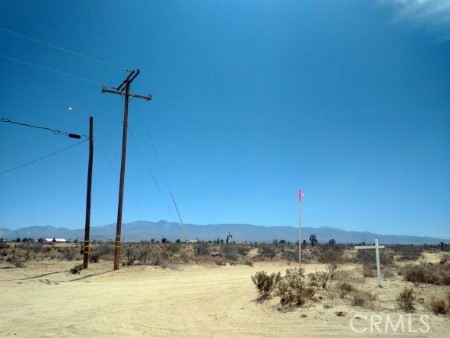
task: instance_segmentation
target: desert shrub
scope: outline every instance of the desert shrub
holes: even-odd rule
[[[221,251],[222,257],[228,260],[235,261],[237,260],[239,256],[236,249],[235,245],[234,245],[228,244],[230,245],[226,245],[222,246]]]
[[[305,283],[305,279],[304,270],[301,268],[294,268],[290,269],[287,269],[285,275],[279,282],[276,287],[275,294],[281,298],[281,305],[295,305],[300,306],[304,304],[307,299],[311,299],[315,293],[314,289],[307,287]]]
[[[413,312],[415,309],[415,305],[417,302],[417,298],[416,294],[412,288],[407,288],[405,287],[403,291],[400,293],[396,299],[396,301],[399,307],[407,312]]]
[[[354,290],[354,288],[350,283],[344,282],[340,284],[339,285],[340,297],[343,298],[345,298],[346,295],[350,293]]]
[[[114,248],[113,244],[100,244],[92,247],[92,254],[98,255],[98,258],[107,258],[104,256],[109,256],[113,254],[114,254]]]
[[[275,274],[275,273],[270,274],[270,275],[264,271],[259,271],[253,276],[251,276],[251,280],[255,285],[259,293],[262,297],[268,297],[281,279],[281,274],[279,273]]]
[[[320,276],[319,276],[321,272],[316,272],[312,273],[309,273],[307,276],[311,284],[311,285],[316,286],[319,284]]]
[[[172,255],[179,253],[181,250],[182,246],[181,244],[173,243],[165,243],[165,249]]]
[[[236,246],[237,252],[239,255],[246,256],[251,249],[250,245],[242,244]]]
[[[326,286],[328,282],[331,277],[331,275],[330,271],[318,271],[314,273],[309,273],[308,276],[307,276],[310,281],[311,284],[315,286],[320,285],[323,287],[321,288],[326,288]]]
[[[63,247],[65,248],[60,248],[62,249],[58,251],[60,252],[62,258],[71,261],[74,259],[76,253],[75,250],[77,250],[73,247]]]
[[[321,249],[318,254],[319,256],[318,260],[322,263],[331,263],[338,264],[342,263],[343,260],[344,248],[340,246],[332,245],[328,245],[326,246],[322,246]]]
[[[28,243],[23,243],[22,246],[25,249],[33,252],[34,253],[38,253],[42,252],[43,248],[43,244],[38,242],[26,242]]]
[[[402,261],[414,261],[420,258],[422,254],[422,248],[417,246],[411,245],[406,245],[402,246],[395,246],[394,251],[399,255],[398,259]]]
[[[356,250],[358,251],[356,255],[356,262],[358,263],[362,263],[363,265],[372,266],[376,266],[376,254],[375,250]],[[391,265],[393,261],[392,255],[385,249],[380,249],[379,251],[380,263],[382,265]]]
[[[95,253],[94,253],[90,255],[89,256],[89,262],[94,263],[98,263],[99,261],[99,256],[100,258],[99,254]]]
[[[17,256],[15,252],[13,252],[12,255],[6,257],[6,261],[14,265],[15,267],[22,268],[24,267],[24,259]]]
[[[3,249],[9,249],[10,247],[10,245],[9,244],[4,242],[0,242],[0,250]]]
[[[376,270],[373,266],[365,265],[363,267],[363,276],[366,277],[375,277],[376,275]]]
[[[436,300],[432,299],[430,303],[430,308],[433,313],[437,315],[440,314],[447,314],[448,310],[447,306],[446,305],[445,300],[441,299],[440,300]]]
[[[270,258],[274,258],[276,254],[276,250],[274,246],[271,244],[264,243],[259,246],[259,251],[261,256],[263,257]]]
[[[204,242],[194,243],[194,252],[196,256],[205,256],[209,255],[209,251],[208,244]]]
[[[282,254],[282,258],[285,260],[290,261],[288,262],[297,261],[298,259],[298,252],[293,251],[289,250],[285,250]],[[304,257],[303,258],[303,253],[302,256],[302,261]]]
[[[369,306],[376,298],[376,296],[375,296],[369,292],[355,289],[351,294],[352,294],[351,303],[353,306],[357,306],[362,307]]]
[[[73,274],[79,274],[83,268],[83,264],[78,264],[80,265],[75,265],[74,267],[70,269],[70,272]]]
[[[425,283],[439,285],[450,285],[450,263],[440,264],[431,264],[433,263],[423,264],[424,263],[415,265],[409,264],[405,266],[400,269],[399,274],[402,275],[405,280],[415,283]]]

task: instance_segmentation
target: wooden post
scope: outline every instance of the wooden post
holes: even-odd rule
[[[91,193],[92,179],[93,157],[93,117],[90,117],[89,142],[89,157],[88,168],[87,189],[86,208],[85,229],[85,233],[83,247],[84,258],[83,261],[83,268],[86,269],[88,268],[89,257],[90,227],[91,202]]]
[[[378,281],[378,285],[380,288],[382,287],[381,282],[381,270],[380,266],[379,249],[385,248],[384,246],[380,246],[378,245],[378,241],[379,240],[375,239],[375,245],[373,246],[355,246],[354,249],[375,249],[376,256],[377,276]]]

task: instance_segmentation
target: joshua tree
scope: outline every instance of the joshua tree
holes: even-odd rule
[[[229,232],[226,238],[226,242],[227,246],[229,243],[229,239],[233,237],[230,232]]]
[[[309,238],[312,247],[318,244],[317,235],[315,234],[311,234]]]

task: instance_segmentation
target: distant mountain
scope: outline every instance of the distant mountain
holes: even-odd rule
[[[276,239],[294,242],[298,240],[298,229],[290,226],[258,226],[247,224],[225,224],[203,225],[186,224],[183,228],[178,223],[163,221],[158,222],[140,221],[122,224],[122,241],[134,241],[149,240],[153,238],[166,238],[171,241],[188,239],[213,240],[219,238],[223,240],[230,231],[235,242],[271,242]],[[346,231],[337,228],[325,227],[316,228],[308,227],[302,227],[302,239],[308,240],[310,235],[315,233],[320,243],[327,243],[329,239],[335,239],[337,243],[358,243],[362,242],[371,243],[377,238],[381,244],[436,244],[440,242],[449,242],[449,239],[400,235],[384,235],[368,232]],[[76,229],[58,228],[49,225],[28,227],[15,230],[0,228],[0,237],[12,240],[18,236],[37,239],[41,237],[75,239],[82,240],[84,236],[84,229]],[[104,240],[115,239],[116,223],[102,226],[91,227],[91,239]]]

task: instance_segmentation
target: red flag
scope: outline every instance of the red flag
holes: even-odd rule
[[[302,200],[302,198],[304,195],[301,189],[299,189],[299,202],[303,201]]]

